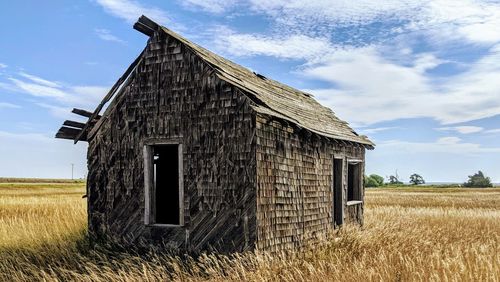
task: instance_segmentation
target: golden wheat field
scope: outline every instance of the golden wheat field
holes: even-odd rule
[[[162,281],[169,280],[192,281],[351,281],[500,281],[500,189],[410,188],[367,189],[366,198],[365,224],[362,228],[348,227],[334,233],[318,245],[309,247],[294,253],[271,255],[264,253],[250,253],[227,256],[205,254],[198,257],[179,257],[160,250],[123,250],[118,246],[110,244],[90,244],[85,236],[86,224],[86,199],[82,199],[85,187],[80,183],[0,183],[0,281],[68,280],[85,281]]]

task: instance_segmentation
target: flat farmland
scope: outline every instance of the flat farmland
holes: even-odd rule
[[[366,189],[365,225],[360,228],[349,225],[335,232],[316,245],[307,247],[294,253],[272,255],[264,252],[253,252],[228,256],[211,254],[203,254],[197,257],[177,255],[157,249],[125,250],[114,244],[103,242],[94,245],[86,237],[86,204],[84,183],[79,182],[39,183],[28,182],[24,183],[0,183],[0,281],[66,280],[87,281],[162,281],[169,280],[192,281],[320,281],[325,280],[366,281],[500,281],[500,188],[483,189],[407,187]]]

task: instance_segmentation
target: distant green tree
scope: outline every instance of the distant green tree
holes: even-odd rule
[[[383,186],[384,184],[384,178],[382,176],[375,174],[371,174],[369,177],[373,179],[374,179],[374,180],[378,185],[379,186]]]
[[[381,176],[374,174],[369,175],[371,176],[367,176],[365,175],[364,179],[365,187],[378,187],[383,185],[384,183],[384,178]]]
[[[410,176],[410,184],[416,185],[425,184],[425,181],[421,175],[415,173]]]
[[[398,185],[403,184],[403,182],[399,180],[399,176],[397,174],[395,175],[391,175],[387,177],[388,179],[389,184],[394,185]]]
[[[464,187],[492,187],[492,184],[490,178],[485,176],[482,171],[479,171],[473,175],[467,177],[469,178],[468,181],[463,184]]]

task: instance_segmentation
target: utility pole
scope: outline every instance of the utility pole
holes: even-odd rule
[[[74,169],[74,165],[75,164],[71,163],[71,177],[72,181],[74,178],[74,173],[73,175]]]

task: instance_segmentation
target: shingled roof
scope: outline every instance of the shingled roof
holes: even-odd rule
[[[212,67],[216,76],[248,93],[251,99],[258,100],[252,107],[258,112],[286,120],[317,134],[330,138],[362,144],[370,150],[375,145],[365,136],[358,135],[346,122],[339,119],[330,108],[324,107],[315,100],[312,95],[283,84],[255,73],[246,68],[228,60],[188,40],[167,28],[159,25],[142,15],[133,28],[151,37],[156,32],[164,32],[182,43],[195,54]],[[99,114],[103,103],[94,111],[95,115]],[[110,96],[104,99],[109,101]]]

